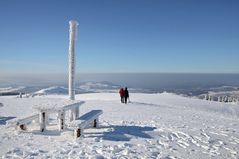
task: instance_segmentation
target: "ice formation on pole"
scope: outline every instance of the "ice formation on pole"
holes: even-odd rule
[[[68,73],[69,77],[68,77],[69,97],[72,100],[76,99],[75,98],[75,80],[74,82],[75,74],[75,46],[76,42],[77,30],[78,23],[79,22],[71,20],[73,21],[69,21],[69,28],[70,26],[69,33],[69,64],[69,68]]]

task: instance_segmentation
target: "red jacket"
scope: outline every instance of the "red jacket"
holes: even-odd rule
[[[124,91],[122,87],[119,92],[121,97],[125,96],[124,95]]]

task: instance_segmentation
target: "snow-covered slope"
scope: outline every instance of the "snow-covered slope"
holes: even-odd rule
[[[19,93],[19,91],[20,91],[26,87],[20,86],[16,86],[18,87],[6,87],[0,88],[0,96],[2,95],[6,95],[9,94],[7,95],[14,94],[15,95]]]
[[[230,104],[183,97],[169,93],[155,94],[130,93],[130,104],[121,104],[118,93],[94,93],[90,94],[80,94],[76,96],[76,100],[84,100],[85,102],[80,109],[80,115],[93,109],[102,109],[104,112],[100,119],[100,127],[97,129],[86,129],[84,138],[78,139],[73,139],[73,130],[67,129],[61,132],[57,131],[56,118],[54,114],[50,116],[51,126],[49,126],[47,131],[43,133],[39,132],[37,123],[30,125],[27,132],[17,132],[13,128],[9,128],[4,124],[10,119],[32,114],[37,111],[33,108],[40,105],[49,106],[56,105],[60,106],[69,102],[66,95],[53,95],[41,96],[34,98],[25,98],[21,99],[13,97],[0,97],[0,102],[4,105],[0,109],[0,114],[1,118],[0,123],[0,154],[4,158],[103,158],[214,158],[239,158],[239,106]]]
[[[87,93],[105,92],[117,92],[119,88],[119,86],[117,86],[108,82],[85,82],[78,85],[76,86],[75,90],[76,94]],[[54,87],[49,87],[41,89],[35,92],[31,93],[31,96],[47,95],[58,94],[67,94],[69,89],[63,86],[52,86]]]
[[[108,82],[84,82],[86,83],[81,83],[77,88],[83,91],[84,92],[114,92],[119,89],[119,86]]]
[[[64,87],[58,86],[52,86],[54,87],[50,87],[43,89],[42,89],[34,93],[34,95],[40,95],[55,94],[67,94],[68,93],[68,89]]]
[[[5,88],[0,88],[0,93],[12,92],[17,91],[25,87],[3,87]]]

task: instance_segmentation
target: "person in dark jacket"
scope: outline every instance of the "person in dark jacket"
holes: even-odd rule
[[[119,92],[121,99],[121,103],[124,103],[124,89],[122,87]]]
[[[129,93],[127,89],[127,87],[125,87],[124,94],[125,104],[127,104],[127,101],[129,97]]]

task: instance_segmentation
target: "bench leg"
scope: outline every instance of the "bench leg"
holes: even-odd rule
[[[25,124],[21,124],[19,127],[20,129],[25,131],[26,129],[26,125]]]
[[[64,112],[59,112],[58,117],[59,115],[59,130],[63,130],[65,127],[65,112],[63,111]]]
[[[78,127],[75,131],[75,135],[77,139],[78,138],[82,136],[83,134],[83,129],[79,128]]]
[[[96,128],[97,124],[97,120],[95,118],[93,122],[93,127]]]
[[[40,131],[43,132],[46,128],[46,113],[45,112],[41,112],[40,115]]]
[[[73,120],[74,116],[73,118],[74,114],[74,113],[72,109],[70,111],[70,122],[73,121]]]
[[[74,118],[75,121],[79,116],[79,107],[77,107],[76,109],[75,107],[75,112],[74,116],[75,120]]]
[[[98,127],[99,119],[97,118],[98,119],[94,119],[93,123],[93,127],[96,128]]]
[[[77,107],[78,108],[71,109],[70,112],[70,121],[76,120],[79,116],[79,108]]]

